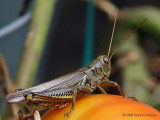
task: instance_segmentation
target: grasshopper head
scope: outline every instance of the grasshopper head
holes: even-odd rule
[[[110,76],[111,68],[111,64],[109,59],[106,55],[102,55],[97,58],[97,59],[101,67],[102,67],[102,71],[104,75],[108,78]]]

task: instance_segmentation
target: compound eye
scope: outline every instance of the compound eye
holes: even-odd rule
[[[103,61],[105,64],[109,64],[109,61],[107,57],[105,57],[104,56]]]

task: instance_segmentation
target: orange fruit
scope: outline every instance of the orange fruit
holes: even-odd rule
[[[160,112],[152,107],[143,103],[133,100],[124,98],[121,96],[105,94],[96,94],[98,95],[93,95],[85,96],[77,100],[76,101],[74,110],[70,115],[70,116],[66,118],[65,119],[64,114],[70,110],[71,106],[71,104],[66,107],[61,109],[49,110],[42,116],[42,120],[160,120]]]

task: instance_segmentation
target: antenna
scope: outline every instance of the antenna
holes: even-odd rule
[[[115,29],[116,22],[118,14],[118,9],[117,7],[116,17],[115,15],[113,30],[112,28],[112,33],[110,42],[108,51],[108,55],[107,56],[109,57],[110,52],[113,39],[113,36]]]
[[[124,44],[128,39],[129,37],[133,35],[133,33],[135,33],[140,26],[148,19],[146,17],[137,27],[130,32],[128,34],[124,39],[125,40],[122,40],[120,44],[112,53],[109,58],[109,60],[110,60],[116,51],[123,45],[124,45]]]

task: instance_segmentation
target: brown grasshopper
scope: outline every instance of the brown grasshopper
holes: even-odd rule
[[[106,93],[101,86],[112,86],[117,88],[120,93],[123,97],[127,98],[122,90],[119,85],[115,82],[111,81],[108,79],[110,75],[111,69],[111,63],[110,61],[114,53],[127,41],[128,37],[132,35],[139,27],[140,25],[146,21],[146,19],[135,29],[131,32],[128,35],[112,53],[110,56],[110,52],[113,36],[114,30],[115,28],[116,18],[115,18],[113,30],[110,44],[108,52],[108,56],[104,55],[100,56],[89,65],[72,73],[63,76],[45,83],[36,86],[23,90],[17,90],[17,91],[6,96],[6,99],[8,103],[24,103],[32,110],[40,110],[50,108],[54,109],[56,108],[60,108],[64,107],[71,102],[72,102],[72,106],[70,110],[63,116],[67,117],[74,110],[75,100],[75,99],[83,96],[92,92],[97,88],[103,93],[106,94]],[[22,115],[20,117],[23,119]]]

